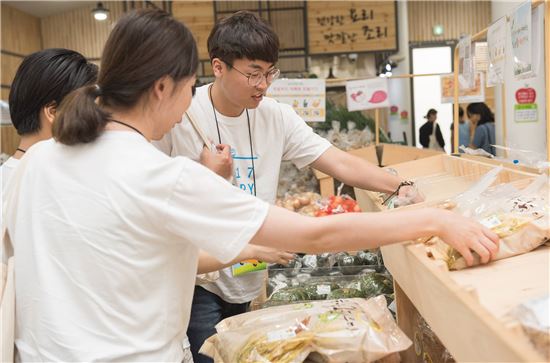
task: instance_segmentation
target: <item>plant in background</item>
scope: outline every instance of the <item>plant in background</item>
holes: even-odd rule
[[[328,100],[326,103],[326,121],[321,123],[316,122],[310,124],[315,130],[329,131],[332,127],[332,121],[336,121],[340,122],[340,130],[347,130],[347,122],[351,121],[355,123],[358,130],[362,130],[368,128],[373,135],[375,132],[375,122],[373,118],[365,116],[361,111],[355,111],[351,112],[347,110],[347,108],[343,106],[338,106]],[[391,142],[391,141],[384,131],[380,128],[380,142],[387,143]]]

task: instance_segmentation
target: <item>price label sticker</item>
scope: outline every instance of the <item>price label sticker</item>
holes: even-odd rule
[[[321,295],[325,295],[330,293],[331,292],[331,288],[330,285],[317,285],[317,294]]]
[[[492,216],[485,218],[480,221],[481,224],[488,228],[494,228],[502,224],[502,222],[496,215],[492,215]]]
[[[292,328],[288,328],[283,330],[284,329],[268,332],[267,335],[267,341],[270,342],[278,341],[292,338],[296,336],[295,332]]]

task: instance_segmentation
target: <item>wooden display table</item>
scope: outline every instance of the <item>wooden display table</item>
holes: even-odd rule
[[[413,340],[415,322],[410,320],[416,309],[431,327],[433,331],[458,362],[536,362],[544,360],[533,347],[521,328],[505,315],[510,309],[531,299],[548,295],[550,288],[550,247],[543,247],[526,254],[459,271],[448,271],[445,263],[428,258],[424,245],[411,242],[403,242],[381,248],[386,267],[394,277],[395,283],[398,325]],[[434,183],[432,188],[426,191],[427,202],[405,208],[419,208],[453,196],[465,190],[495,165],[464,158],[442,155],[393,166],[404,178],[418,178],[429,175],[442,175],[450,177],[443,183]],[[497,183],[513,182],[522,188],[537,175],[505,167],[498,177]],[[415,359],[414,345],[402,355],[404,361],[414,363]],[[363,194],[358,200],[363,209],[368,208],[362,204],[369,199]]]
[[[390,166],[390,168],[395,170],[402,179],[416,181],[419,189],[424,195],[427,203],[446,199],[456,195],[466,190],[483,175],[498,166],[476,160],[441,154],[422,159]],[[355,188],[356,199],[363,211],[379,211],[388,209],[382,203],[382,198],[379,193]],[[512,167],[504,167],[504,169],[497,177],[496,183],[505,183],[517,180],[534,178],[535,174],[517,170]]]

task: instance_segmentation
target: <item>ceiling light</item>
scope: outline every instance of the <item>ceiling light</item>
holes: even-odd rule
[[[433,30],[433,35],[438,36],[439,36],[443,35],[444,31],[443,25],[438,24],[434,26],[433,25],[432,32]]]
[[[103,7],[103,5],[100,1],[98,4],[97,2],[97,8],[96,8],[92,10],[92,13],[95,19],[99,21],[103,21],[107,19],[108,18],[109,10]]]

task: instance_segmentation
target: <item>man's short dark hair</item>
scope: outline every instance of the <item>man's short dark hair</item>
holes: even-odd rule
[[[97,77],[98,67],[87,61],[85,57],[79,53],[71,50],[58,48],[52,48],[36,52],[26,57],[19,67],[11,86],[9,97],[9,107],[11,120],[19,135],[33,134],[40,131],[40,113],[43,108],[52,104],[59,105],[65,96],[74,90],[83,86],[94,83]]]
[[[276,63],[278,59],[279,47],[279,40],[277,35],[272,28],[267,22],[251,12],[245,11],[240,11],[232,15],[217,22],[210,34],[207,42],[210,59],[219,58],[231,66],[236,59],[260,60],[270,63]]]

